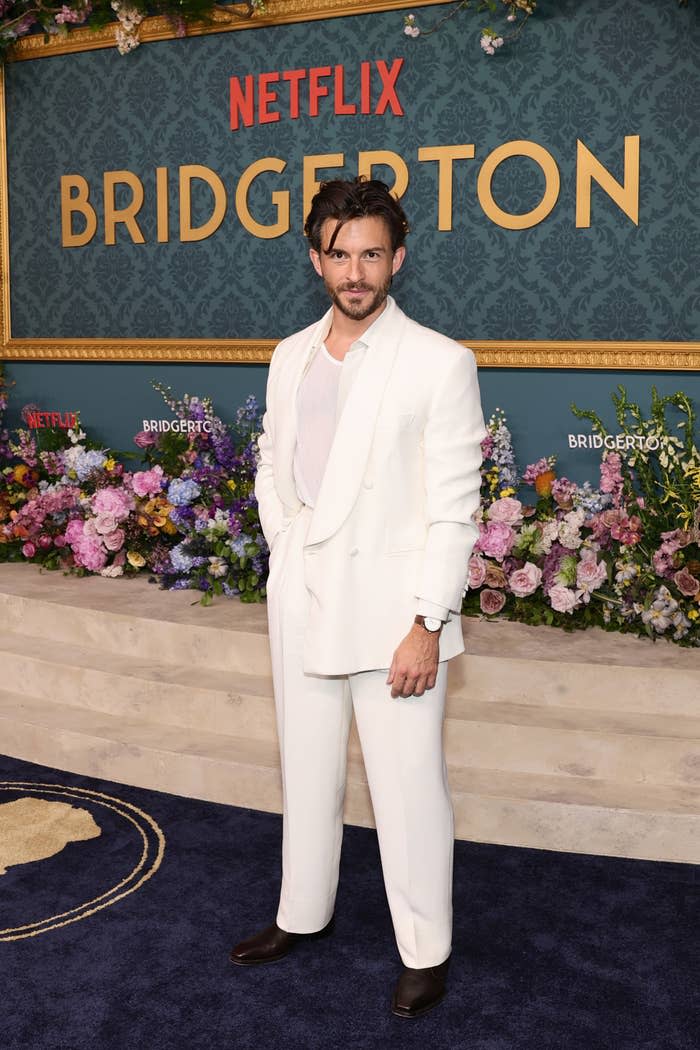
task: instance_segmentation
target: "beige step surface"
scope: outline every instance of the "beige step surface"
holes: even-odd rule
[[[9,755],[75,772],[204,799],[272,811],[282,808],[265,606],[223,600],[201,608],[194,592],[163,592],[143,578],[115,580],[40,572],[31,565],[1,565],[0,574],[0,748]],[[466,654],[451,662],[444,737],[459,838],[551,849],[700,863],[700,651],[594,630],[571,633],[504,622],[464,619]],[[354,724],[351,734],[345,811],[346,821],[372,827],[373,815]]]
[[[96,648],[42,639],[31,635],[5,632],[0,637],[0,666],[2,670],[2,685],[5,689],[127,718],[136,717],[153,722],[230,734],[271,739],[275,731],[274,708],[271,677],[165,662],[159,653],[147,659],[100,650]]]
[[[209,800],[275,812],[281,809],[281,788],[276,747],[268,742],[186,731],[115,718],[0,691],[0,735],[20,758],[30,748],[33,761],[78,773]],[[583,785],[570,779],[506,774],[499,770],[450,770],[457,838],[568,851],[696,863],[700,852],[700,824],[697,794],[669,788],[656,790],[591,781]],[[373,826],[372,810],[362,765],[351,760],[348,764],[345,821],[363,826]]]

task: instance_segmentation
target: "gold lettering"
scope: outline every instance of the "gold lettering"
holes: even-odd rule
[[[235,199],[237,213],[244,228],[258,238],[267,239],[278,237],[288,232],[290,224],[290,193],[285,190],[274,190],[271,195],[272,202],[276,210],[276,223],[264,225],[256,221],[250,213],[248,202],[248,192],[255,178],[264,171],[282,173],[286,167],[286,161],[273,157],[265,157],[251,164],[244,172],[239,180],[236,190]]]
[[[121,222],[126,226],[133,243],[145,243],[144,237],[136,221],[136,217],[144,201],[144,192],[143,185],[138,177],[129,170],[104,172],[104,204],[105,244],[113,246],[116,242],[116,225]],[[115,187],[119,184],[126,184],[132,190],[132,198],[129,204],[121,209],[116,209],[115,198]]]
[[[407,166],[403,158],[395,152],[388,150],[375,150],[373,151],[363,151],[358,154],[358,175],[372,179],[372,170],[375,165],[384,165],[392,169],[394,176],[394,184],[389,191],[399,200],[405,194],[409,183],[409,174]]]
[[[185,243],[202,240],[212,235],[220,226],[225,216],[227,205],[226,189],[219,175],[208,167],[197,164],[180,166],[179,173],[180,239]],[[214,209],[209,219],[197,228],[191,225],[191,183],[195,178],[207,183],[212,191],[214,198]]]
[[[169,240],[169,202],[168,171],[167,167],[157,167],[156,172],[157,223],[157,241],[161,243],[167,243]]]
[[[446,146],[422,147],[418,149],[418,160],[422,162],[427,161],[438,161],[438,231],[452,231],[453,205],[453,161],[460,159],[473,159],[476,148],[471,144]]]
[[[591,200],[591,185],[593,178],[603,190],[631,220],[634,224],[638,226],[639,210],[639,168],[640,140],[639,136],[624,136],[624,169],[622,185],[614,179],[601,163],[581,141],[577,139],[576,196],[576,228],[590,228]]]
[[[559,171],[555,161],[551,154],[541,146],[528,140],[514,140],[498,147],[487,157],[479,172],[477,183],[477,194],[484,213],[496,224],[504,228],[517,230],[530,228],[543,221],[552,210],[558,198],[560,187]],[[495,171],[502,161],[513,156],[527,156],[536,162],[541,168],[545,176],[545,192],[539,205],[529,212],[520,215],[516,215],[503,211],[493,199],[491,188],[492,179]]]
[[[97,228],[97,217],[94,209],[89,202],[89,184],[84,177],[77,175],[63,175],[60,183],[61,203],[61,241],[62,247],[78,247],[87,244],[95,235]],[[72,222],[72,216],[74,212],[79,212],[85,217],[86,225],[83,233],[73,233]],[[75,196],[70,195],[72,190],[77,190]]]
[[[318,192],[320,184],[316,177],[319,169],[331,167],[344,167],[344,153],[338,153],[320,155],[304,155],[303,160],[303,210],[304,222],[310,210],[313,196]]]

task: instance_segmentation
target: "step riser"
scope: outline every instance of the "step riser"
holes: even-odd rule
[[[269,740],[276,735],[274,702],[272,697],[258,696],[235,690],[227,691],[193,688],[169,682],[135,677],[68,665],[51,664],[19,654],[1,652],[3,687],[7,690],[79,708],[130,718],[139,718],[149,723],[159,723],[223,734]]]
[[[700,691],[700,672],[671,666],[664,668],[600,665],[600,689],[596,691],[591,688],[597,665],[558,664],[553,661],[514,659],[466,655],[450,662],[449,694],[456,700],[508,702],[531,706],[581,707],[586,709],[613,706],[618,711],[697,716]],[[161,662],[269,676],[272,670],[267,635],[232,631],[205,625],[208,610],[202,609],[202,627],[139,618],[137,605],[133,617],[24,598],[17,595],[0,594],[0,628],[69,644],[83,644],[128,658],[152,659],[155,653]],[[231,623],[235,622],[236,608],[231,604]]]
[[[674,740],[649,736],[613,734],[605,735],[580,730],[574,731],[549,728],[474,722],[469,723],[445,719],[445,749],[449,765],[540,774],[568,774],[572,776],[622,782],[667,785],[700,785],[700,741]]]
[[[557,774],[634,783],[700,785],[700,741],[667,739],[651,736],[611,733],[459,720],[448,717],[445,723],[445,746],[448,765],[485,768],[517,772]],[[254,739],[277,740],[273,698],[187,687],[163,681],[135,678],[79,667],[54,664],[11,652],[3,654],[3,684],[6,689],[60,703],[117,716]],[[361,750],[354,724],[350,740],[350,754],[360,756]]]
[[[654,813],[518,799],[507,799],[465,795],[456,795],[454,799],[455,820],[460,829],[459,839],[568,852],[696,864],[700,863],[700,816],[693,814]]]
[[[670,667],[658,668],[608,665],[558,664],[552,661],[522,660],[509,659],[506,652],[503,659],[473,655],[461,656],[449,664],[449,691],[451,695],[484,702],[495,701],[541,706],[613,709],[620,712],[636,712],[698,716],[700,689],[700,672]],[[599,683],[597,688],[591,686],[597,679]]]
[[[455,832],[458,839],[553,850],[700,864],[700,817],[696,815],[652,814],[632,811],[456,794],[453,799],[455,814]],[[201,757],[132,747],[127,755],[106,741],[65,730],[48,735],[31,725],[17,723],[2,725],[3,750],[11,756],[85,775],[205,800],[281,813],[281,782],[277,770],[213,760],[202,761]],[[345,822],[373,828],[374,824],[367,785],[351,779],[346,790]]]
[[[265,675],[271,675],[268,636],[249,632],[235,632],[218,628],[138,619],[138,609],[134,609],[134,617],[81,608],[62,606],[17,596],[0,594],[0,629],[72,645],[79,644],[121,655],[126,662],[129,658],[152,659],[155,653],[161,662],[211,669]],[[204,608],[201,616],[207,617]]]

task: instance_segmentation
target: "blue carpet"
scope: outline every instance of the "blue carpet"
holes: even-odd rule
[[[1,1050],[324,1050],[427,1050],[698,1050],[698,968],[699,869],[688,865],[606,858],[461,842],[455,843],[454,946],[448,996],[437,1010],[411,1022],[392,1017],[387,1004],[400,969],[382,883],[375,832],[346,827],[334,936],[299,949],[278,964],[245,969],[228,963],[229,947],[274,920],[279,886],[281,819],[277,816],[127,787],[0,757],[0,781],[59,785],[55,794],[19,787],[0,791],[0,804],[27,797],[70,802],[92,815],[102,834],[67,845],[52,857],[11,867],[0,878]],[[158,867],[158,825],[166,847]]]

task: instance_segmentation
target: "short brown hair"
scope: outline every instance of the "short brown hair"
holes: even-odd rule
[[[359,176],[352,180],[333,180],[322,183],[312,200],[311,208],[305,222],[304,231],[313,249],[321,252],[321,231],[326,219],[337,219],[337,224],[330,242],[331,249],[342,227],[348,220],[367,217],[378,217],[383,219],[389,229],[392,251],[403,245],[409,229],[408,220],[401,205],[385,183],[380,180],[368,179],[364,176]]]

